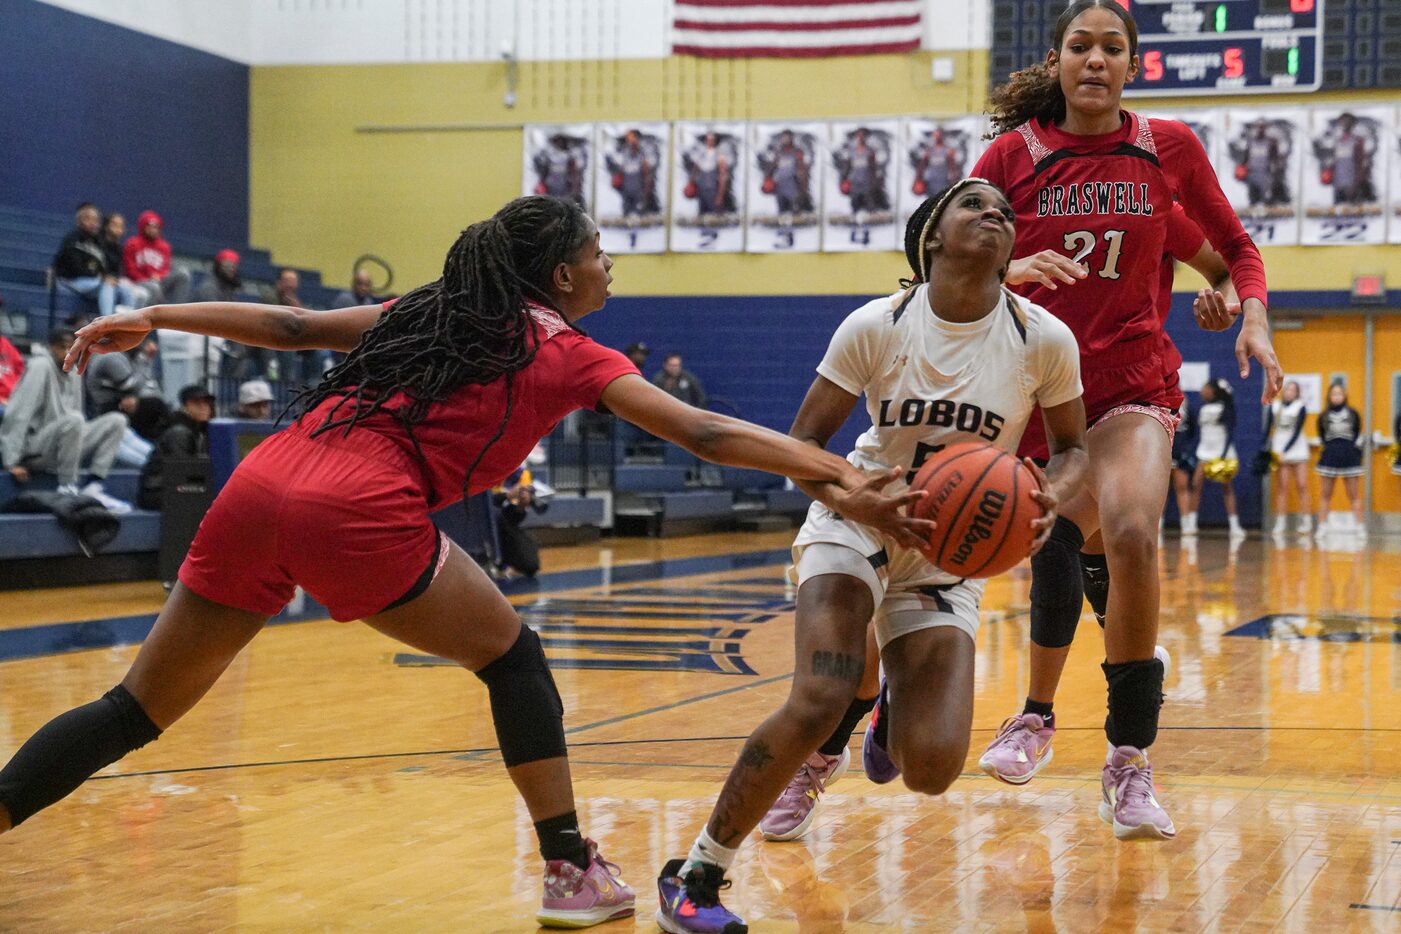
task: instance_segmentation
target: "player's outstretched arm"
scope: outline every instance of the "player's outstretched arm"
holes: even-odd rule
[[[229,339],[245,344],[284,350],[318,348],[343,351],[353,349],[363,333],[377,321],[382,311],[380,304],[321,312],[291,307],[243,303],[208,302],[176,305],[158,305],[98,318],[77,332],[77,338],[65,358],[65,370],[75,365],[83,372],[91,355],[129,350],[138,345],[152,329],[169,329]]]
[[[916,519],[907,514],[906,507],[923,496],[923,492],[909,491],[897,497],[886,497],[881,491],[904,472],[896,466],[886,473],[871,475],[857,490],[845,490],[833,484],[795,480],[800,489],[843,517],[888,534],[908,547],[925,548],[936,525],[930,520]],[[819,374],[810,387],[788,435],[804,444],[823,449],[848,418],[859,398]]]
[[[1056,520],[1059,503],[1068,500],[1081,485],[1088,460],[1085,411],[1082,398],[1077,397],[1068,402],[1042,410],[1051,457],[1044,472],[1028,458],[1023,461],[1036,477],[1041,488],[1032,494],[1044,511],[1043,517],[1032,522],[1038,533],[1030,553],[1035,554],[1042,547]]]

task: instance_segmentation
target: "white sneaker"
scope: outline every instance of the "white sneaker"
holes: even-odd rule
[[[1313,530],[1312,516],[1306,513],[1301,518],[1298,532],[1302,535],[1309,535]]]
[[[56,489],[59,494],[76,496],[77,495],[83,495],[79,489],[75,484],[59,484]]]
[[[1247,533],[1240,524],[1236,516],[1228,516],[1229,526],[1229,536],[1233,539],[1245,537]]]
[[[1287,515],[1281,514],[1276,517],[1272,531],[1273,536],[1284,536],[1287,531]]]
[[[99,501],[107,510],[115,515],[123,515],[133,511],[133,507],[130,503],[108,495],[100,481],[93,480],[78,492],[82,495],[91,497]]]
[[[1197,513],[1189,513],[1181,517],[1181,534],[1184,536],[1195,536],[1197,533]]]

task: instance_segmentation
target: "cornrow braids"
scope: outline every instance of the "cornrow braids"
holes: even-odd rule
[[[1035,117],[1043,123],[1054,123],[1063,120],[1066,114],[1066,102],[1059,80],[1045,63],[1039,63],[1011,74],[1007,83],[998,87],[990,94],[988,110],[991,126],[986,138],[990,139],[1017,128]],[[1069,27],[1076,18],[1090,9],[1103,9],[1111,11],[1123,21],[1128,36],[1130,57],[1138,54],[1138,31],[1133,15],[1117,0],[1073,0],[1057,19],[1053,29],[1052,50],[1059,54]]]
[[[338,398],[312,436],[339,428],[345,435],[376,412],[389,413],[405,430],[421,462],[425,458],[413,427],[425,420],[433,403],[444,401],[463,385],[484,385],[505,378],[506,408],[496,433],[476,454],[464,478],[463,493],[465,498],[472,474],[488,450],[503,435],[513,409],[513,375],[531,362],[540,344],[527,305],[531,303],[554,308],[549,291],[552,274],[560,263],[569,263],[592,234],[588,217],[578,205],[565,199],[530,195],[510,202],[489,219],[472,225],[462,232],[446,256],[442,277],[409,292],[383,313],[344,360],[327,372],[319,385],[301,390],[293,402],[302,416],[332,397]],[[385,404],[402,394],[403,402],[391,408]],[[429,490],[430,505],[439,499],[436,490]]]
[[[912,273],[912,277],[899,280],[900,287],[905,288],[928,281],[928,259],[926,247],[930,233],[936,229],[942,215],[957,192],[972,185],[979,184],[998,188],[984,178],[970,177],[956,182],[923,201],[915,210],[907,222],[904,237],[904,247],[906,259]]]

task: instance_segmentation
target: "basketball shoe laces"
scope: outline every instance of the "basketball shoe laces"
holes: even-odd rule
[[[1153,805],[1152,794],[1153,786],[1151,765],[1146,764],[1146,760],[1136,757],[1135,760],[1118,767],[1109,766],[1108,770],[1115,789],[1115,805],[1131,804],[1149,806]],[[1143,761],[1144,765],[1140,766],[1136,765],[1136,761]]]
[[[1037,732],[1026,725],[1025,714],[1020,714],[1004,721],[994,742],[993,746],[1014,749],[1022,749],[1027,755],[1029,761],[1033,761],[1037,750]]]
[[[798,806],[811,790],[815,790],[819,793],[825,791],[825,782],[810,764],[804,762],[800,767],[792,780],[781,795],[778,802],[783,807],[798,811]]]
[[[723,871],[720,867],[710,864],[701,864],[696,866],[681,879],[686,898],[698,908],[711,908],[719,905],[719,894],[721,890],[728,889],[732,884],[730,880],[724,878]]]

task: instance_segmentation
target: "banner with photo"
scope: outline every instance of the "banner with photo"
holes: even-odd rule
[[[989,144],[982,137],[986,131],[986,124],[981,115],[932,119],[914,118],[901,121],[900,158],[903,164],[897,215],[898,226],[903,232],[903,226],[921,202],[968,175]]]
[[[592,166],[593,127],[589,124],[563,124],[559,125],[529,125],[524,128],[522,194],[549,195],[574,200],[587,211],[592,211]]]
[[[1299,241],[1299,218],[1301,207],[1302,148],[1306,143],[1305,129],[1307,111],[1300,109],[1257,110],[1232,108],[1226,111],[1223,123],[1222,157],[1215,164],[1223,190],[1246,230],[1258,245],[1296,245]]]
[[[677,122],[673,129],[673,156],[670,243],[672,252],[741,252],[744,248],[744,222],[747,170],[746,145],[747,125],[739,122]]]
[[[895,210],[900,174],[898,151],[900,140],[899,120],[833,121],[830,127],[827,173],[823,201],[823,250],[827,252],[891,251],[901,249],[901,240]]]
[[[1318,107],[1310,111],[1309,142],[1304,155],[1303,188],[1304,209],[1302,239],[1306,245],[1377,244],[1386,242],[1386,197],[1394,108],[1384,107]]]
[[[1388,193],[1389,211],[1389,233],[1388,242],[1401,245],[1401,104],[1397,109],[1393,114],[1394,118],[1391,130],[1385,142],[1390,155],[1389,161],[1390,165]]]
[[[596,139],[595,216],[601,235],[601,244],[607,252],[617,254],[666,252],[667,245],[666,203],[670,193],[668,182],[670,125],[664,122],[647,123],[614,123],[598,125]]]
[[[1145,111],[1142,115],[1157,119],[1173,120],[1185,124],[1198,139],[1213,167],[1219,167],[1222,162],[1221,147],[1223,138],[1222,111],[1215,109],[1196,109],[1194,110],[1157,110]]]
[[[782,252],[818,252],[821,246],[820,203],[826,148],[827,126],[823,123],[755,123],[750,125],[750,159],[746,250],[755,253]]]

